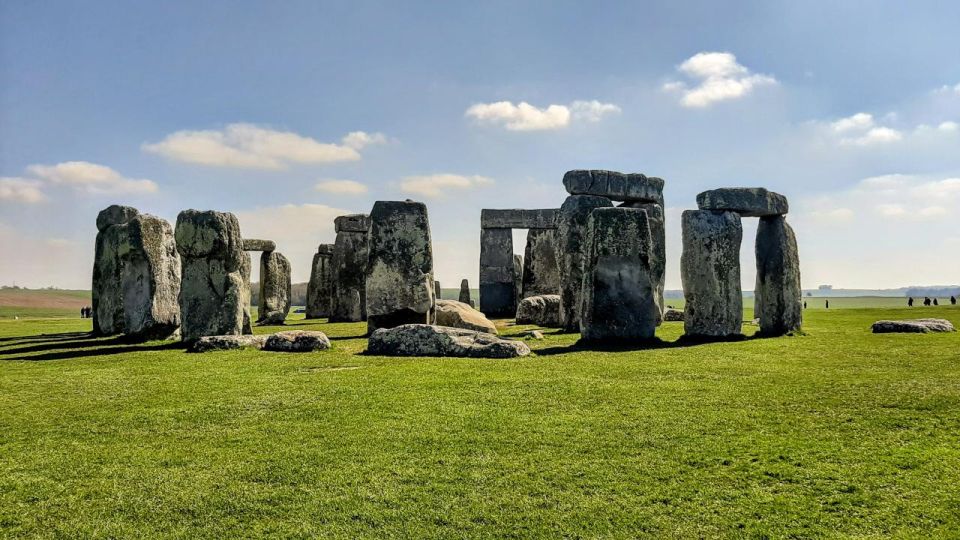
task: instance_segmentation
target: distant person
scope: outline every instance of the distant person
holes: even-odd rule
[[[931,301],[929,297],[925,297],[924,300],[924,306],[929,306],[931,305]]]
[[[804,301],[803,304],[803,309],[807,309],[807,301]]]
[[[825,300],[825,309],[829,309],[829,300]]]
[[[80,312],[81,319],[82,318],[87,318],[87,313],[85,305],[84,307],[81,307]]]
[[[951,296],[950,299],[951,305],[956,305],[957,301],[956,297],[955,296]]]
[[[938,299],[936,298],[934,298],[932,302],[934,306],[938,306]]]
[[[914,302],[913,298],[911,296],[908,300],[908,307],[912,307]]]

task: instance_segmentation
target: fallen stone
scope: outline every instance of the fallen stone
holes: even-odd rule
[[[680,322],[684,321],[684,312],[680,310],[674,309],[666,309],[663,316],[663,320],[669,322]]]
[[[521,298],[549,294],[555,295],[560,293],[560,274],[556,248],[556,230],[542,229],[533,229],[528,232],[525,249]]]
[[[113,225],[122,225],[127,223],[139,214],[138,210],[132,207],[117,205],[112,205],[99,212],[96,220],[96,224],[98,231],[103,231]]]
[[[148,214],[139,214],[126,225],[126,233],[119,247],[119,257],[122,262],[121,281],[122,288],[124,333],[133,338],[143,340],[169,338],[179,331],[181,323],[178,299],[181,285],[181,261],[177,251],[173,228],[167,221]]]
[[[481,214],[481,228],[555,229],[558,209],[482,209]]]
[[[739,254],[742,237],[742,227],[739,215],[732,212],[717,213],[703,210],[687,210],[682,213],[682,229],[683,245],[681,259],[681,277],[686,302],[684,316],[685,333],[692,337],[725,338],[740,335],[743,314]]]
[[[366,312],[369,333],[381,328],[389,328],[405,324],[432,324],[435,318],[435,304],[433,270],[433,255],[428,215],[425,204],[411,201],[376,201],[370,214],[369,259],[366,281]]]
[[[744,217],[758,217],[788,214],[788,200],[782,195],[769,191],[764,188],[721,188],[698,193],[697,200],[698,207],[702,210],[725,211],[735,212]]]
[[[440,299],[436,302],[436,324],[442,326],[465,329],[494,334],[499,334],[495,324],[488,319],[480,312],[474,309],[467,304],[457,301]]]
[[[523,333],[519,335],[522,337],[538,340],[544,340],[544,334],[538,330],[530,330]]]
[[[333,251],[333,244],[321,244],[313,258],[310,279],[308,283],[305,313],[305,318],[310,319],[329,317],[332,281],[331,259]]]
[[[459,301],[472,306],[471,293],[468,280],[464,278],[461,282],[459,296]]]
[[[261,350],[264,347],[267,337],[266,335],[219,335],[217,336],[203,336],[192,342],[188,351],[197,353],[218,350],[233,350],[249,348]]]
[[[276,243],[270,240],[254,239],[243,239],[243,251],[250,251],[271,252],[276,250]]]
[[[794,232],[783,216],[770,216],[760,218],[755,244],[756,266],[755,307],[754,312],[760,323],[760,332],[765,335],[781,335],[800,330],[802,325],[802,296],[799,259],[797,243]]]
[[[291,266],[288,259],[277,251],[266,251],[261,254],[260,263],[260,301],[257,324],[266,325],[277,325],[284,324],[291,307]]]
[[[407,324],[391,328],[382,328],[375,331],[369,339],[368,350],[369,354],[388,356],[421,356],[487,358],[513,358],[527,355],[530,351],[529,347],[522,342],[502,339],[492,334],[463,329],[421,324]]]
[[[589,195],[572,195],[566,198],[560,210],[556,240],[559,258],[561,309],[561,324],[564,329],[573,332],[579,331],[580,315],[580,305],[582,294],[583,268],[586,249],[587,224],[590,214],[594,209],[614,206],[609,198]]]
[[[328,338],[323,332],[315,331],[292,330],[279,332],[267,336],[262,350],[277,352],[311,352],[330,349],[330,342]]]
[[[331,289],[331,311],[329,319],[332,322],[356,322],[366,320],[366,276],[369,250],[368,243],[369,216],[360,214],[339,217],[335,219],[335,227],[337,234],[331,259],[332,284]]]
[[[515,312],[516,302],[514,282],[512,229],[503,228],[482,228],[481,233],[480,260],[479,276],[480,280],[480,296],[479,301],[480,311],[490,317],[512,317]]]
[[[574,195],[591,195],[603,197],[617,201],[631,201],[654,202],[663,205],[663,179],[655,177],[650,177],[637,173],[624,173],[602,170],[571,170],[564,175],[563,184],[569,194]]]
[[[538,326],[556,328],[561,327],[560,314],[560,295],[538,295],[525,298],[519,303],[516,316],[516,324],[534,324]]]
[[[872,326],[872,333],[923,333],[946,332],[955,332],[956,330],[953,324],[949,321],[944,319],[925,318],[923,319],[889,320],[882,320],[875,322]]]
[[[591,213],[588,224],[588,248],[584,270],[582,308],[580,324],[583,341],[613,340],[618,341],[646,340],[653,338],[663,313],[658,298],[658,278],[652,269],[653,249],[650,221],[646,210],[630,208],[598,208]]]

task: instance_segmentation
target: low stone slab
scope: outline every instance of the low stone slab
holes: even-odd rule
[[[389,356],[420,356],[486,358],[511,358],[524,356],[530,353],[529,347],[522,342],[502,339],[492,334],[462,329],[422,324],[408,324],[390,328],[382,328],[375,331],[369,339],[367,351],[371,354]]]
[[[481,214],[481,228],[555,229],[559,209],[482,209]]]
[[[890,320],[883,320],[875,322],[872,326],[872,333],[921,333],[944,332],[954,332],[957,330],[949,320],[941,319],[926,318],[924,319]]]
[[[257,349],[262,349],[268,336],[264,335],[218,335],[214,336],[207,336],[201,337],[192,343],[188,352],[205,352],[217,350],[235,350],[248,348]]]
[[[663,320],[669,322],[680,322],[684,321],[684,312],[680,310],[674,309],[665,309],[663,316]]]
[[[493,334],[499,334],[495,324],[488,319],[480,312],[472,308],[469,304],[457,301],[440,299],[436,301],[436,324],[442,326],[465,329]]]
[[[242,244],[243,251],[254,251],[271,252],[276,250],[276,243],[270,240],[254,239],[243,239]]]
[[[560,312],[561,314],[560,299],[560,295],[535,295],[523,299],[520,303],[517,310],[516,319],[516,324],[534,324],[543,327],[561,327]]]
[[[349,215],[339,216],[334,219],[335,232],[366,232],[370,229],[371,220],[370,216],[366,214],[353,214]]]
[[[651,177],[638,173],[625,173],[603,170],[571,170],[564,175],[563,184],[569,194],[574,195],[592,195],[604,197],[617,201],[630,201],[653,202],[663,205],[663,192],[664,180],[656,177]]]
[[[315,331],[309,331],[295,330],[293,331],[284,331],[272,334],[266,337],[263,350],[277,352],[311,352],[330,349],[330,342],[327,336],[323,332]]]
[[[758,217],[788,214],[788,201],[783,195],[769,191],[764,188],[722,188],[702,192],[697,197],[697,203],[700,210],[727,211],[735,212],[744,217]]]

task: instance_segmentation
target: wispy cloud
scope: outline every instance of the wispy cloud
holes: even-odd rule
[[[691,83],[680,81],[668,81],[662,87],[664,91],[681,93],[680,103],[685,107],[696,108],[705,108],[718,102],[737,99],[747,96],[757,87],[776,85],[778,81],[772,76],[752,73],[748,68],[738,63],[735,55],[728,52],[700,52],[678,65],[677,70],[690,79]]]
[[[337,179],[325,179],[318,182],[315,186],[315,190],[328,193],[346,195],[360,195],[368,192],[368,187],[361,183],[353,180]]]
[[[468,108],[465,115],[483,123],[503,126],[506,130],[517,131],[532,131],[561,129],[570,125],[572,121],[599,122],[604,116],[620,113],[621,109],[616,105],[595,100],[577,100],[568,105],[552,104],[543,108],[537,107],[526,102],[515,104],[509,100],[491,103],[477,103]]]
[[[95,194],[125,194],[154,193],[158,191],[158,185],[153,180],[128,178],[108,166],[82,161],[71,161],[52,165],[32,165],[27,168],[27,172],[33,176],[51,183],[68,186],[80,191]]]
[[[28,204],[33,204],[42,202],[48,199],[41,189],[40,181],[32,180],[15,177],[2,177],[0,180],[0,201],[9,201]]]
[[[404,177],[400,183],[400,187],[403,192],[415,194],[430,198],[436,198],[443,197],[448,190],[465,190],[494,184],[494,180],[487,177],[477,175],[467,176],[452,174],[435,174],[433,175],[412,176]]]

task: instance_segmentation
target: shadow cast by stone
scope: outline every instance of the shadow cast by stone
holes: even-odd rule
[[[122,346],[117,347],[77,348],[29,356],[1,357],[0,361],[36,361],[63,360],[112,355],[136,352],[162,351],[169,350],[185,350],[184,343],[177,341],[171,341],[154,345],[144,345]],[[109,344],[108,342],[99,342],[100,345]]]
[[[67,332],[51,334],[43,334],[28,336],[15,336],[0,338],[0,344],[11,342],[33,342],[37,343],[44,342],[67,341],[81,338],[92,337],[92,332]]]

